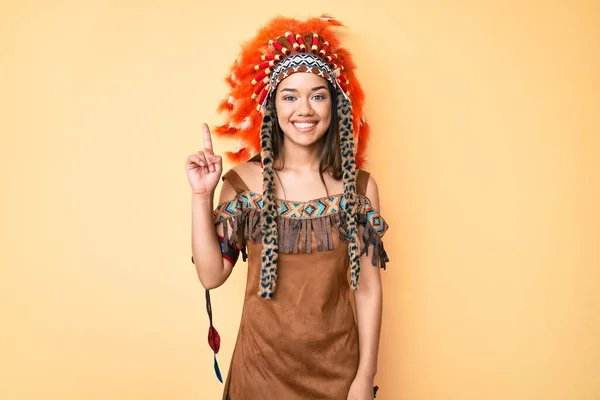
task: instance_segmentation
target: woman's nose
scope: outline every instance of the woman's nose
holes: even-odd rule
[[[298,105],[297,110],[297,114],[300,115],[312,115],[313,111],[309,99],[300,99],[297,103]]]

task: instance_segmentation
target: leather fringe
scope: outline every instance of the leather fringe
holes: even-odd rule
[[[338,213],[308,219],[301,219],[282,217],[278,217],[279,252],[284,254],[299,253],[312,253],[313,231],[318,251],[334,250],[332,226],[338,232],[340,240],[348,244],[351,240],[346,231],[345,218]],[[243,260],[247,261],[246,242],[261,242],[262,234],[260,219],[261,211],[254,209],[247,209],[241,213],[226,219],[222,221],[223,226],[224,246],[226,250],[231,244],[241,249]],[[378,265],[384,269],[389,260],[380,236],[367,219],[366,214],[359,212],[357,224],[364,227],[362,235],[362,247],[359,255],[369,254],[369,246],[373,246],[371,261],[374,266]]]

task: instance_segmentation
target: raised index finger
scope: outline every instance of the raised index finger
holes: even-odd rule
[[[212,141],[210,130],[207,124],[203,122],[204,142],[204,148],[212,153],[213,150]]]

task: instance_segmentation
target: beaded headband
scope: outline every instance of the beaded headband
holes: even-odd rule
[[[259,104],[257,109],[264,112],[264,109],[269,96],[281,81],[294,73],[300,72],[313,73],[327,80],[336,87],[339,92],[349,99],[346,85],[348,81],[343,82],[339,80],[340,74],[340,67],[334,64],[327,64],[338,56],[334,54],[333,56],[327,55],[324,60],[322,54],[326,54],[323,49],[317,54],[317,45],[313,51],[313,54],[302,51],[291,55],[278,62],[276,60],[266,61],[262,64],[258,65],[259,70],[263,67],[265,68],[252,80],[252,84],[257,86],[252,98],[257,98]],[[288,32],[286,35],[289,41],[294,35]],[[313,37],[318,42],[318,37],[315,33]],[[329,43],[325,42],[324,47],[326,49]],[[298,34],[298,41],[301,41],[301,36]],[[294,41],[294,45],[298,46],[298,42]],[[300,51],[305,48],[299,47]]]

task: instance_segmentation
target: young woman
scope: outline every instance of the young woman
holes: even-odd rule
[[[239,134],[255,151],[260,138],[260,154],[225,173],[217,207],[214,211],[214,193],[222,174],[222,157],[213,153],[211,133],[204,124],[204,150],[191,155],[185,164],[192,193],[192,252],[199,279],[207,291],[207,309],[211,318],[209,340],[216,354],[218,350],[218,337],[212,325],[212,310],[208,291],[223,284],[231,273],[240,251],[248,261],[247,284],[241,324],[223,396],[223,400],[294,399],[364,400],[373,398],[381,322],[382,292],[379,270],[388,261],[381,239],[388,227],[379,214],[379,196],[376,182],[366,171],[356,169],[355,135],[359,139],[367,127],[361,117],[362,91],[353,74],[353,64],[349,54],[339,46],[330,28],[340,24],[328,17],[301,21],[278,17],[259,32],[232,68],[230,95],[220,108],[229,113],[230,121],[220,133]],[[350,301],[351,288],[354,296],[356,317]],[[258,108],[259,112],[248,108],[248,98]]]

